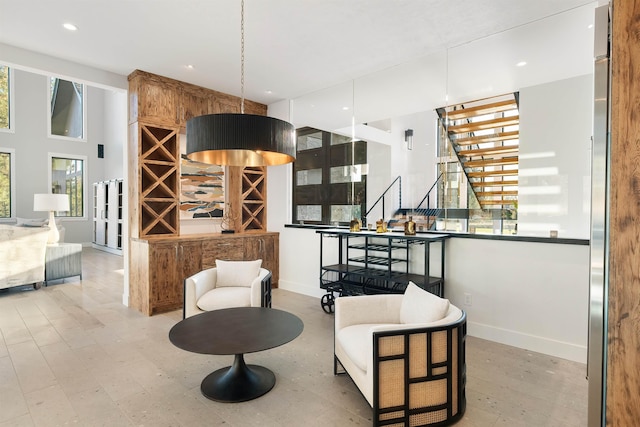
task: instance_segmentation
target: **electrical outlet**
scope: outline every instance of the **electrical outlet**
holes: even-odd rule
[[[464,305],[468,306],[472,306],[472,295],[469,293],[465,293],[464,296]]]

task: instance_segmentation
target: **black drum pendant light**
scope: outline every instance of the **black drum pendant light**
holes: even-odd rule
[[[210,164],[234,166],[269,166],[285,164],[294,161],[296,152],[295,141],[295,131],[293,125],[285,121],[271,117],[249,114],[244,114],[244,0],[241,0],[241,114],[234,113],[212,114],[195,117],[187,121],[186,131],[187,141],[187,157],[192,160]]]

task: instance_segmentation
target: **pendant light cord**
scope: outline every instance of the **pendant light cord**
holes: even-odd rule
[[[240,111],[241,109],[241,114],[244,114],[244,51],[245,47],[244,32],[244,0],[241,0],[241,106]]]

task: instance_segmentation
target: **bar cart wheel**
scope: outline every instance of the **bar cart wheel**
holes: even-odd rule
[[[334,312],[335,301],[335,297],[332,293],[328,293],[324,295],[323,295],[321,299],[321,305],[323,310],[328,314],[330,314]]]

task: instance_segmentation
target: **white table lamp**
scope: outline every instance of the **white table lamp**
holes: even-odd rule
[[[70,207],[69,196],[66,194],[34,194],[34,211],[49,211],[49,236],[48,243],[58,243],[60,237],[58,229],[55,222],[55,211],[69,211]]]

